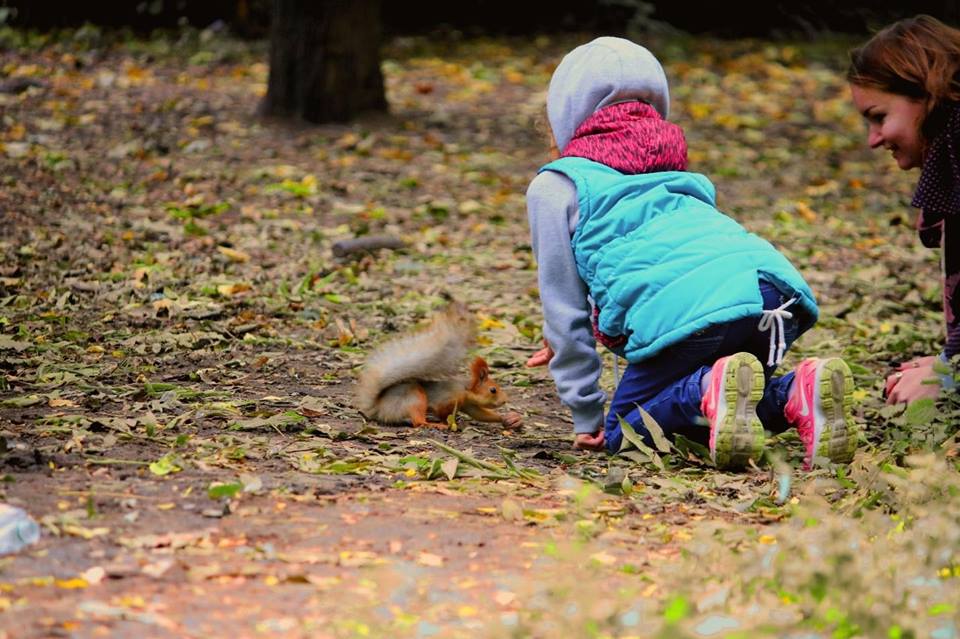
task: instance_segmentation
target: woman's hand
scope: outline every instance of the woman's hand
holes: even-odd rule
[[[898,367],[898,371],[903,371],[912,368],[917,368],[923,366],[933,366],[938,359],[934,354],[930,356],[925,356],[917,358],[901,364]]]
[[[887,377],[885,387],[887,404],[909,403],[922,398],[936,398],[941,388],[940,375],[933,369],[937,361],[937,356],[926,356],[901,364],[896,372]]]
[[[600,451],[604,450],[605,439],[603,430],[602,429],[597,432],[592,434],[588,433],[577,433],[575,437],[574,446],[575,449],[583,450]]]

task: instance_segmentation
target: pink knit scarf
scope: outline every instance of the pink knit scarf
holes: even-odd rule
[[[562,157],[581,157],[601,163],[626,174],[638,174],[663,171],[684,171],[687,166],[687,147],[682,128],[667,121],[650,105],[639,101],[633,101],[614,104],[600,109],[584,121],[575,131],[573,137],[563,151]]]

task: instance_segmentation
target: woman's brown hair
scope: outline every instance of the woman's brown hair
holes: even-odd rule
[[[925,103],[927,114],[920,131],[930,140],[944,124],[946,107],[950,103],[960,102],[960,30],[949,26],[928,15],[917,15],[897,22],[881,30],[862,46],[851,51],[847,79],[852,84],[904,96]]]

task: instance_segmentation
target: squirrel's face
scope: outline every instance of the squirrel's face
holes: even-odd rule
[[[491,405],[500,406],[507,402],[507,395],[495,384],[489,381],[489,387],[483,389],[490,400]]]
[[[485,375],[471,386],[467,390],[473,398],[476,403],[487,408],[494,408],[504,405],[508,399],[507,394],[491,379]]]

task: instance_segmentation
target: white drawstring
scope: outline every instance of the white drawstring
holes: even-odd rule
[[[619,365],[619,358],[617,354],[611,351],[613,356],[613,370],[615,381],[614,388],[618,387],[620,382]]]
[[[785,340],[784,319],[789,319],[793,317],[792,313],[785,309],[797,301],[796,296],[775,309],[763,310],[761,319],[758,326],[759,331],[770,331],[770,337],[767,366],[779,365],[782,361],[787,345]]]

